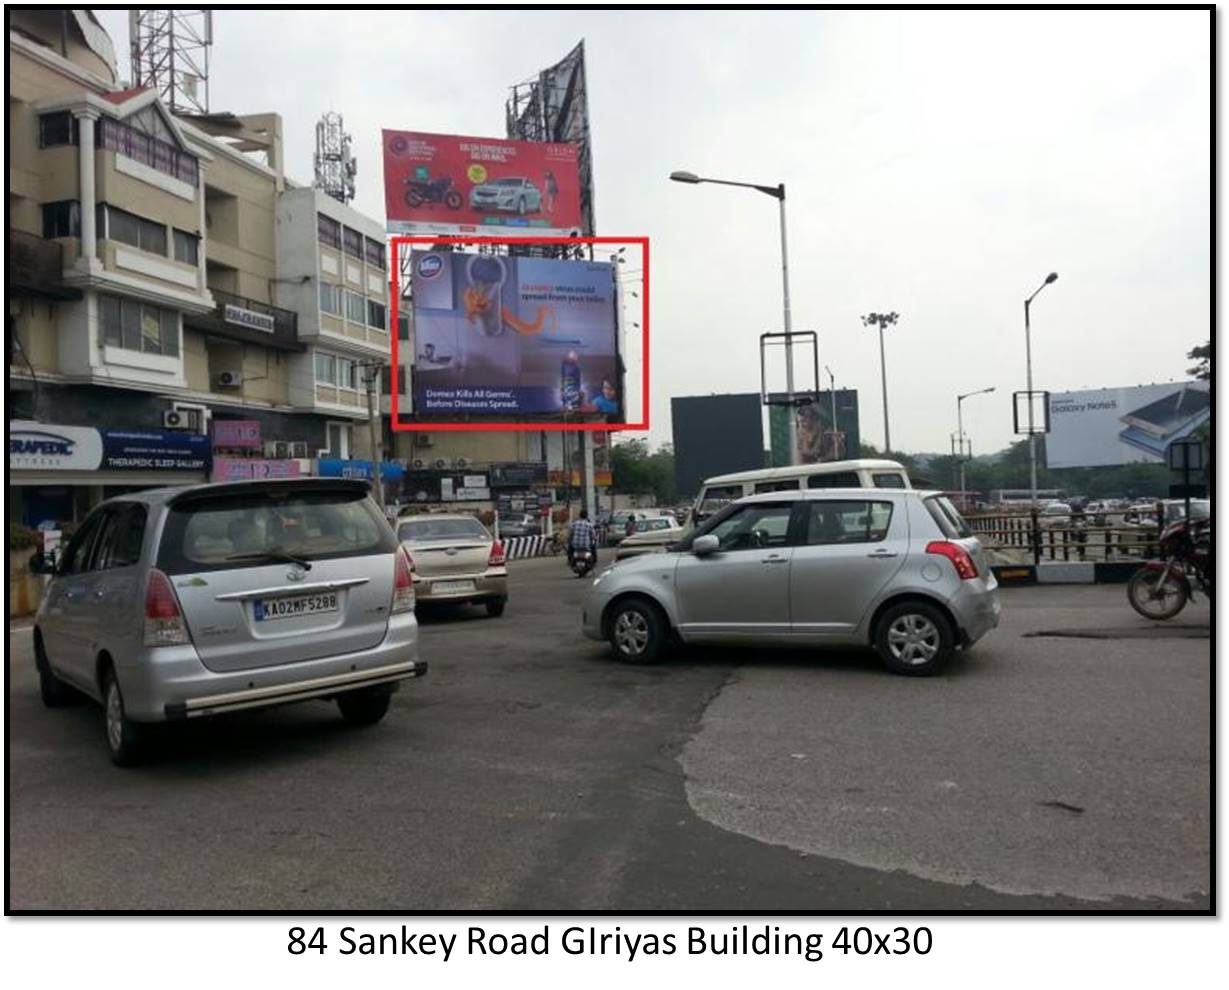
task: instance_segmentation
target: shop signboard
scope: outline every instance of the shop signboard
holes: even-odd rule
[[[371,481],[374,475],[373,462],[365,460],[319,459],[317,463],[317,473],[322,477],[356,478]],[[404,468],[399,462],[380,462],[380,476],[383,481],[400,481],[404,475]]]
[[[214,419],[212,423],[213,443],[214,448],[235,449],[260,448],[262,444],[261,422],[254,420],[224,420]]]
[[[214,457],[211,480],[217,482],[256,479],[269,479],[298,478],[301,474],[300,462],[296,459],[280,460],[253,458]]]
[[[202,471],[208,468],[211,458],[209,438],[202,434],[171,431],[152,431],[103,429],[98,431],[102,439],[102,470],[149,470]]]
[[[198,472],[207,470],[211,460],[209,437],[200,434],[172,431],[121,430],[66,426],[25,421],[12,421],[9,432],[9,470],[48,470],[81,471],[113,470]]]
[[[524,488],[536,485],[544,485],[547,481],[547,470],[545,462],[528,462],[520,463],[515,462],[492,466],[490,474],[491,487],[501,488],[506,487]]]
[[[9,470],[51,470],[82,471],[98,470],[102,457],[102,440],[96,428],[64,426],[27,421],[12,421],[9,425]]]

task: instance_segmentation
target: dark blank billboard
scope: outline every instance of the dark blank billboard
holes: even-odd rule
[[[764,464],[761,396],[756,393],[671,398],[676,489],[680,499],[695,496],[705,478],[732,472],[762,468]]]

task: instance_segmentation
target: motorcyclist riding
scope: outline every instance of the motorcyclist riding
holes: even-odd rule
[[[572,564],[577,550],[588,550],[596,554],[596,531],[589,519],[587,509],[581,509],[578,520],[572,525],[568,542],[568,557],[569,565]]]

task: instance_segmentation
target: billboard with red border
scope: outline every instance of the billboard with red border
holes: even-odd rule
[[[387,225],[390,234],[497,235],[571,236],[581,233],[580,185],[578,171],[578,150],[575,144],[528,142],[385,129],[382,133]]]
[[[637,421],[612,422],[610,416],[603,421],[553,421],[536,418],[513,422],[485,420],[449,421],[445,419],[423,418],[418,413],[413,420],[404,418],[408,411],[401,405],[405,397],[394,391],[391,395],[391,429],[398,432],[509,431],[576,431],[649,430],[650,360],[650,246],[648,237],[611,236],[570,238],[498,237],[467,237],[463,238],[395,236],[391,240],[392,260],[391,323],[398,326],[401,308],[409,304],[403,293],[403,282],[412,278],[409,262],[414,250],[426,247],[438,250],[441,245],[450,244],[458,248],[482,245],[517,245],[544,246],[553,245],[605,247],[634,245],[638,248],[643,265],[639,302],[641,415]],[[391,337],[392,363],[394,367],[413,368],[414,356],[401,341],[399,332]]]

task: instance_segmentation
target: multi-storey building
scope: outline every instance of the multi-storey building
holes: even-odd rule
[[[25,9],[11,12],[9,43],[9,218],[10,481],[18,489],[9,516],[27,523],[75,519],[100,498],[125,488],[204,480],[225,460],[213,460],[207,439],[220,422],[237,421],[246,427],[235,453],[264,454],[247,446],[255,433],[271,445],[268,460],[294,462],[292,473],[311,470],[316,456],[370,456],[362,368],[388,362],[387,283],[383,227],[350,208],[284,179],[278,115],[175,117],[152,92],[120,88],[110,38],[85,10]]]

